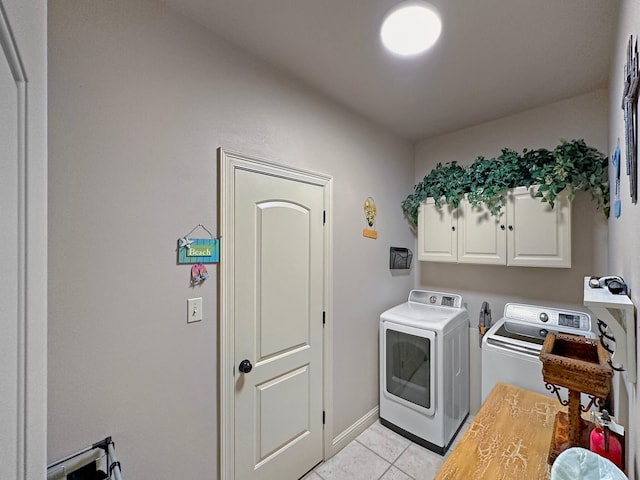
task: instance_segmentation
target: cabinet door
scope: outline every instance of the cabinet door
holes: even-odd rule
[[[460,202],[458,218],[458,262],[463,263],[506,265],[507,261],[506,249],[506,215],[503,208],[497,216],[492,216],[484,205],[475,207],[465,199]]]
[[[553,209],[546,203],[542,203],[539,198],[534,198],[535,188],[518,187],[509,194],[507,209],[507,240],[508,264],[514,266],[559,267],[571,268],[571,207],[565,192],[558,196]]]
[[[421,206],[419,211],[418,228],[418,260],[438,262],[457,262],[457,223],[455,209],[448,205],[443,205],[441,209],[435,205],[434,199],[428,198]]]

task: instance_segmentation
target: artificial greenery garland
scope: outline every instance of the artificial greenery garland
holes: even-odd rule
[[[576,189],[590,192],[592,199],[608,218],[610,208],[607,157],[581,140],[563,141],[554,149],[525,150],[520,154],[506,147],[497,158],[487,158],[480,156],[468,167],[463,167],[454,161],[444,165],[440,163],[414,187],[414,191],[402,203],[403,212],[413,224],[417,225],[419,205],[428,197],[433,197],[440,208],[444,202],[457,208],[465,193],[473,206],[483,204],[488,208],[492,215],[496,215],[504,205],[507,191],[518,186],[526,186],[539,185],[536,196],[553,207],[555,199],[559,193],[566,189],[569,193],[569,200],[573,201]]]

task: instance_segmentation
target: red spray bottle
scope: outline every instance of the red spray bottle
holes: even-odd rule
[[[619,439],[610,432],[609,424],[611,419],[607,411],[603,409],[601,417],[595,416],[596,426],[592,431],[590,435],[590,450],[613,462],[618,468],[622,469],[622,448]]]

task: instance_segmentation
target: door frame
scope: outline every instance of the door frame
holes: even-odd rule
[[[17,196],[8,204],[17,214],[17,271],[15,291],[0,300],[17,306],[17,344],[18,364],[15,378],[18,390],[17,409],[16,454],[17,480],[46,477],[46,443],[47,355],[47,86],[46,45],[46,2],[22,2],[18,0],[0,0],[0,47],[3,51],[16,84],[18,116],[17,120],[18,136],[17,176],[14,180],[17,187]]]
[[[308,183],[322,187],[325,207],[323,276],[323,310],[325,314],[325,322],[323,332],[323,409],[326,413],[323,434],[323,456],[325,460],[332,450],[333,429],[332,424],[332,308],[332,272],[333,258],[332,235],[332,196],[333,178],[327,175],[280,164],[219,148],[218,153],[218,203],[219,207],[218,230],[220,237],[220,260],[218,272],[219,312],[219,369],[218,373],[219,389],[219,437],[220,479],[233,480],[235,476],[234,390],[235,386],[233,373],[235,365],[234,346],[233,297],[234,271],[232,261],[227,261],[234,258],[234,174],[236,169]]]

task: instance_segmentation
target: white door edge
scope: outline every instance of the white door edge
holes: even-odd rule
[[[234,414],[234,357],[233,290],[227,286],[234,284],[234,274],[232,264],[226,260],[233,258],[234,250],[234,186],[233,181],[235,169],[240,169],[318,185],[323,187],[326,222],[324,228],[324,281],[323,304],[326,311],[323,342],[323,410],[327,413],[324,426],[323,439],[324,449],[323,456],[325,460],[333,455],[332,394],[332,281],[333,248],[332,241],[332,192],[333,178],[327,175],[276,163],[219,148],[218,153],[218,176],[219,180],[218,199],[219,210],[218,221],[218,232],[221,237],[218,285],[219,295],[219,429],[220,479],[231,480],[235,478],[234,465],[235,451]]]

